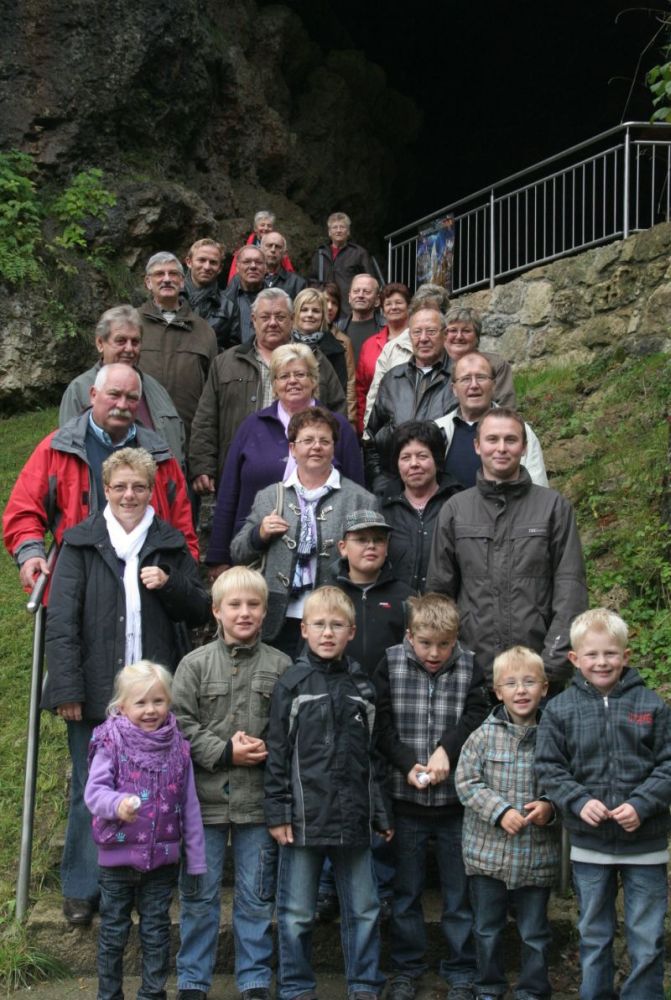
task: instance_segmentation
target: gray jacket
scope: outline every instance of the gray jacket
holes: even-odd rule
[[[181,660],[174,679],[172,693],[175,713],[182,732],[189,741],[202,817],[205,824],[264,823],[263,800],[264,766],[233,766],[228,744],[234,733],[241,729],[249,736],[266,739],[271,694],[277,680],[292,662],[288,656],[258,641],[252,646],[228,646],[221,637],[191,652]]]
[[[185,460],[185,433],[183,423],[168,393],[156,379],[137,370],[142,382],[143,396],[152,419],[155,431],[162,437],[183,468]],[[74,379],[67,387],[62,398],[59,411],[59,426],[61,427],[71,418],[80,414],[91,406],[89,392],[102,365],[98,363]]]
[[[259,529],[262,519],[277,507],[277,486],[273,484],[258,492],[251,511],[242,528],[231,543],[231,554],[235,564],[248,564],[267,552],[264,574],[269,590],[268,612],[264,622],[262,636],[265,641],[270,641],[277,636],[284,622],[286,611],[290,601],[291,587],[297,560],[297,544],[300,526],[300,511],[295,490],[290,486],[284,488],[283,516],[290,526],[282,538],[276,538],[267,546],[260,539]],[[377,499],[349,479],[341,477],[340,486],[318,502],[316,519],[318,528],[316,587],[331,583],[330,565],[338,556],[337,543],[343,536],[343,527],[346,516],[358,510],[379,508]]]

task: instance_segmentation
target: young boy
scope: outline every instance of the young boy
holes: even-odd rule
[[[342,655],[354,634],[354,609],[348,597],[338,588],[326,586],[313,591],[305,602],[301,629],[309,648],[280,679],[272,696],[265,783],[265,815],[271,834],[280,846],[277,904],[279,949],[278,998],[286,1000],[315,998],[315,978],[310,959],[312,933],[320,872],[325,856],[332,860],[341,908],[341,932],[348,996],[360,1000],[378,996],[385,981],[379,972],[378,901],[371,865],[370,840],[372,824],[390,840],[392,832],[372,767],[375,696],[373,685],[358,665]]]
[[[560,810],[570,838],[574,880],[580,908],[579,929],[582,980],[580,998],[592,1000],[614,997],[613,941],[616,924],[615,903],[619,873],[624,899],[624,924],[631,969],[619,992],[620,1000],[663,1000],[664,919],[667,907],[667,843],[671,794],[671,711],[657,695],[646,688],[638,672],[628,666],[627,625],[615,612],[600,608],[581,613],[572,624],[570,658],[578,670],[569,688],[546,705],[537,736],[537,772],[540,785]]]
[[[463,855],[473,908],[477,964],[475,995],[482,998],[504,997],[507,987],[504,965],[504,935],[510,903],[514,905],[521,946],[521,962],[515,996],[529,1000],[551,996],[547,959],[552,934],[546,913],[551,886],[556,880],[559,861],[558,829],[546,827],[555,814],[550,802],[538,797],[534,769],[534,756],[540,700],[547,694],[548,683],[541,657],[526,647],[516,646],[495,658],[493,666],[494,692],[501,703],[465,742],[456,771],[456,790],[465,809],[463,831]]]
[[[425,884],[425,861],[429,837],[434,836],[443,900],[442,925],[450,953],[441,963],[441,974],[450,985],[449,1000],[470,1000],[475,976],[475,956],[472,932],[473,920],[461,853],[462,809],[457,797],[452,772],[466,737],[487,716],[489,705],[480,670],[474,665],[473,654],[458,643],[459,614],[452,599],[431,593],[409,599],[409,628],[403,643],[387,650],[375,674],[379,703],[380,750],[392,764],[396,861],[391,929],[391,953],[394,976],[389,989],[390,1000],[413,1000],[418,979],[425,970],[426,937],[421,899]]]
[[[271,695],[276,682],[290,663],[288,656],[260,642],[259,637],[267,606],[268,590],[261,574],[241,565],[219,575],[212,588],[213,613],[218,623],[218,638],[184,657],[177,668],[173,688],[174,708],[181,730],[190,742],[205,833],[207,874],[194,879],[183,870],[180,877],[180,947],[177,957],[179,1000],[204,1000],[210,987],[216,957],[220,914],[220,891],[226,846],[230,835],[236,867],[233,912],[236,986],[245,1000],[267,1000],[271,981],[272,931],[276,868],[276,847],[266,828],[263,813],[263,765],[267,757],[266,736]]]

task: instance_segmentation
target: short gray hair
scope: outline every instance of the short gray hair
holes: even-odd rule
[[[95,338],[100,337],[103,341],[107,341],[111,333],[111,329],[112,325],[122,323],[133,327],[142,333],[142,325],[140,315],[137,309],[129,304],[124,304],[110,308],[105,311],[97,322],[95,329]]]
[[[116,368],[122,369],[126,373],[130,371],[134,374],[137,380],[140,397],[142,394],[142,381],[138,372],[133,368],[125,364],[117,363],[103,365],[97,373],[93,386],[98,391],[104,389],[111,369]]]
[[[255,213],[254,218],[254,227],[263,219],[267,218],[274,224],[276,220],[276,216],[272,211],[266,210],[260,210]]]
[[[479,313],[472,308],[455,306],[447,314],[446,319],[448,324],[458,322],[471,324],[473,326],[476,336],[479,342],[482,330],[482,321]]]
[[[304,363],[316,389],[319,382],[319,363],[312,350],[309,346],[295,342],[279,346],[272,352],[269,366],[271,379],[275,380],[283,367],[294,361]]]
[[[145,268],[145,275],[150,275],[152,268],[157,265],[172,263],[176,264],[182,276],[184,276],[184,269],[182,264],[175,254],[168,252],[157,252],[149,258]]]
[[[450,299],[449,294],[446,289],[442,286],[430,283],[425,283],[418,288],[413,297],[410,304],[411,313],[415,306],[418,308],[428,308],[434,306],[439,309],[442,313],[446,313],[450,305]]]
[[[334,212],[328,217],[327,222],[327,227],[330,227],[332,223],[337,222],[344,222],[351,229],[351,220],[349,216],[345,213],[341,212]]]
[[[289,313],[293,316],[293,306],[291,298],[283,289],[275,288],[267,288],[260,291],[251,306],[251,314],[255,316],[259,306],[265,302],[269,302],[282,301],[286,306]]]

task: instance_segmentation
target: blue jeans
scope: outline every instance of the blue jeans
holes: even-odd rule
[[[578,927],[580,935],[580,953],[582,980],[580,994],[581,1000],[611,1000],[615,997],[614,986],[613,944],[616,926],[616,902],[618,873],[622,883],[624,903],[624,928],[631,967],[630,973],[620,989],[619,1000],[663,1000],[664,921],[667,909],[667,865],[607,865],[573,862],[573,877],[580,908]]]
[[[100,924],[98,942],[98,969],[99,983],[97,1000],[123,1000],[123,957],[131,927],[131,914],[135,904],[140,917],[139,929],[142,952],[142,983],[137,995],[138,1000],[166,1000],[165,984],[169,973],[170,945],[170,904],[177,881],[178,865],[169,865],[147,872],[142,872],[130,867],[100,867]]]
[[[393,842],[389,843],[379,834],[373,832],[371,842],[374,873],[379,899],[391,898],[393,890],[394,869],[395,871]],[[320,879],[319,890],[319,896],[336,896],[336,891],[335,879],[330,861],[326,857]]]
[[[547,915],[550,888],[529,886],[508,890],[504,882],[489,876],[474,875],[470,877],[470,892],[474,915],[474,928],[477,962],[476,989],[478,994],[504,996],[507,986],[504,965],[504,935],[509,904],[514,904],[518,931],[521,941],[521,962],[515,997],[519,1000],[551,997],[551,987],[548,976],[548,957],[552,934]]]
[[[180,946],[176,961],[179,990],[193,989],[207,992],[211,985],[216,958],[220,919],[220,894],[226,847],[230,830],[235,869],[233,908],[233,922],[236,986],[240,992],[255,988],[269,988],[271,980],[272,926],[276,884],[277,848],[266,827],[260,824],[204,825],[207,873],[195,876],[188,875],[183,866],[180,876]]]
[[[91,829],[92,818],[84,802],[84,792],[88,774],[88,749],[94,726],[86,721],[66,722],[68,743],[72,766],[70,800],[65,840],[61,864],[61,882],[63,897],[92,900],[97,899],[99,875],[97,848],[93,840]]]
[[[280,849],[277,902],[279,961],[277,996],[282,1000],[291,1000],[304,994],[315,995],[316,982],[311,963],[311,944],[320,874],[326,856],[332,863],[340,906],[341,938],[348,994],[355,992],[380,993],[385,983],[379,971],[380,946],[378,925],[379,907],[369,847],[308,847],[286,846]]]
[[[462,817],[458,815],[431,818],[397,815],[395,821],[396,873],[394,883],[394,898],[390,924],[392,965],[395,974],[418,979],[426,970],[426,933],[422,904],[422,895],[425,885],[427,847],[430,836],[435,835],[435,848],[441,883],[442,905],[441,927],[449,949],[448,957],[440,962],[440,974],[451,986],[471,984],[474,980],[476,969],[473,933],[473,918],[468,895],[468,882],[463,865],[461,843]]]

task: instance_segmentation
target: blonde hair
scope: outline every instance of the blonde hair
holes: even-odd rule
[[[314,288],[305,288],[296,295],[294,302],[294,326],[297,326],[301,307],[304,303],[317,302],[322,312],[322,328],[324,328],[327,322],[327,300],[324,293]]]
[[[459,627],[459,613],[455,602],[450,598],[444,595],[430,592],[418,597],[411,597],[407,599],[408,611],[408,633],[421,628],[448,634],[452,638],[456,638]]]
[[[127,447],[114,452],[102,463],[102,476],[104,485],[109,486],[112,477],[120,468],[129,467],[136,475],[145,477],[150,489],[154,486],[157,470],[156,463],[148,451],[142,448],[133,448]]]
[[[159,683],[164,689],[170,702],[171,700],[172,675],[163,665],[144,659],[126,666],[115,676],[113,697],[107,707],[107,715],[120,715],[120,707],[127,699],[132,688],[141,684],[144,684],[144,692],[148,691],[155,683]]]
[[[307,622],[308,615],[312,612],[315,606],[320,605],[328,609],[341,614],[347,619],[349,625],[355,625],[355,609],[351,600],[344,591],[337,587],[331,586],[322,586],[311,592],[305,600],[303,611],[303,622]]]
[[[304,364],[315,387],[319,381],[319,364],[311,348],[304,344],[294,342],[279,346],[272,351],[269,365],[271,380],[275,380],[285,366],[293,362],[298,362]]]
[[[540,655],[525,646],[517,645],[498,655],[493,661],[493,687],[497,686],[504,671],[525,668],[537,671],[543,682],[548,682],[543,661]]]
[[[574,619],[570,631],[570,642],[572,648],[575,652],[584,641],[588,631],[598,631],[603,632],[616,641],[622,650],[626,649],[628,638],[628,627],[625,621],[615,612],[605,608],[601,607],[585,611]]]
[[[268,586],[262,574],[255,570],[245,566],[234,566],[219,575],[212,586],[211,596],[213,605],[218,607],[224,599],[232,593],[243,591],[248,591],[258,596],[266,608],[268,603]]]

